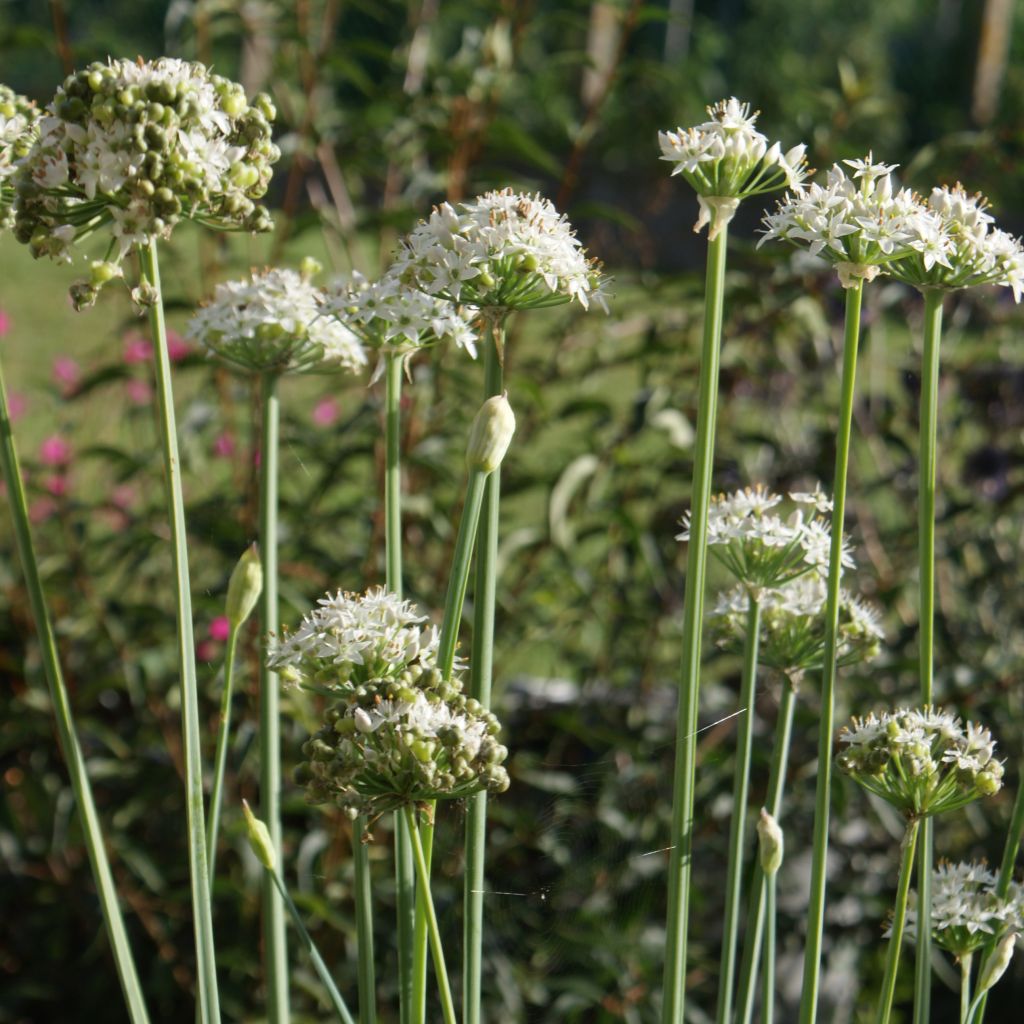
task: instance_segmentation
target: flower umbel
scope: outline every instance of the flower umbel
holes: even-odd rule
[[[769,146],[766,137],[754,128],[758,113],[751,114],[749,106],[733,97],[706,108],[710,120],[694,127],[659,133],[658,137],[663,159],[674,164],[672,175],[682,175],[697,193],[701,214],[693,230],[698,231],[710,224],[709,238],[714,239],[723,226],[729,223],[742,199],[787,187],[796,189],[807,175],[804,145],[798,145],[783,153],[778,142]]]
[[[964,724],[955,716],[928,706],[921,709],[909,708],[855,719],[840,732],[840,742],[846,746],[838,756],[838,766],[865,788],[891,803],[911,818],[920,818],[959,808],[976,799],[996,793],[1002,786],[1003,764],[995,758],[995,745],[988,730],[971,722]]]
[[[366,364],[367,358],[359,339],[341,323],[321,315],[322,293],[305,277],[290,269],[272,269],[251,274],[251,278],[219,284],[212,300],[195,314],[188,324],[188,331],[208,352],[237,367],[254,372],[300,373],[339,370],[356,371]]]
[[[240,86],[211,72],[201,64],[162,57],[152,62],[120,60],[92,64],[66,78],[40,123],[40,135],[18,170],[15,234],[35,255],[69,262],[73,243],[107,227],[113,236],[111,251],[118,261],[134,247],[168,235],[182,217],[225,230],[265,231],[272,227],[268,211],[257,201],[265,194],[279,150],[271,141],[272,101],[262,93],[249,102]],[[81,281],[73,294],[78,307],[91,304],[104,281]]]
[[[498,313],[563,304],[574,300],[587,309],[592,299],[606,309],[600,263],[587,255],[565,216],[558,213],[550,201],[538,195],[530,196],[507,189],[488,193],[456,206],[445,203],[438,207],[404,239],[393,269],[401,281],[439,298]]]
[[[11,180],[16,172],[18,162],[28,154],[37,135],[37,125],[40,114],[34,103],[25,97],[16,93],[6,85],[0,84],[0,231],[10,228],[14,222],[12,208],[15,197],[15,190]]]

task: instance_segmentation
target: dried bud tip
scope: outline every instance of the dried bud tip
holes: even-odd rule
[[[266,825],[254,815],[247,801],[242,800],[243,810],[246,822],[249,842],[256,857],[265,868],[271,871],[275,869],[276,859],[273,843]]]
[[[762,807],[757,825],[757,831],[759,839],[759,852],[761,867],[767,877],[775,874],[781,865],[783,857],[784,840],[783,833],[777,821],[766,809]]]
[[[226,616],[233,627],[239,627],[244,623],[252,612],[261,593],[263,584],[262,569],[256,544],[252,544],[243,554],[234,568],[229,581],[226,602]]]
[[[515,418],[505,392],[487,399],[478,411],[471,428],[467,451],[467,462],[470,469],[477,469],[485,473],[491,473],[499,467],[508,449],[515,431]]]

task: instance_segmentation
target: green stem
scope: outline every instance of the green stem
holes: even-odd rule
[[[970,976],[973,953],[967,953],[961,959],[960,1018],[960,1024],[970,1024],[971,991]]]
[[[240,626],[232,623],[227,643],[224,666],[224,680],[221,700],[214,769],[207,823],[207,855],[211,890],[214,884],[217,843],[230,732],[231,707],[233,691],[237,642]]]
[[[731,817],[722,946],[716,1020],[720,1024],[729,1024],[732,1018],[737,946],[742,887],[743,859],[754,715],[754,706],[760,627],[760,602],[752,591],[748,597],[748,606],[740,700],[740,724],[738,729],[733,788],[733,808]]]
[[[888,1024],[890,1018],[905,925],[908,896],[914,865],[914,859],[920,822],[917,818],[908,823],[907,831],[903,840],[896,901],[893,913],[892,928],[887,952],[885,972],[880,993],[876,1020],[876,1024]]]
[[[119,979],[132,1024],[148,1024],[149,1019],[144,997],[124,923],[83,754],[79,742],[71,703],[60,665],[57,644],[46,601],[31,535],[29,513],[11,427],[2,368],[0,368],[0,459],[13,521],[16,543],[25,578],[29,601],[39,638],[44,673],[46,678],[60,742],[81,821],[82,833]]]
[[[776,899],[777,873],[764,877],[764,891],[766,911],[763,975],[762,1024],[773,1024],[775,993]]]
[[[403,377],[403,357],[396,353],[388,352],[384,354],[385,366],[385,468],[384,491],[386,589],[400,598],[403,593],[402,560],[401,466],[400,406]],[[410,1024],[413,999],[413,958],[415,915],[415,874],[411,841],[402,814],[397,812],[393,815],[396,897],[400,1024]],[[357,892],[364,892],[369,902],[371,890],[368,878],[360,881],[359,874],[364,869],[357,858]],[[360,833],[367,825],[361,818],[357,823]],[[372,961],[368,968],[369,979],[374,978]],[[368,909],[367,914],[372,924],[372,911]]]
[[[353,824],[353,846],[357,944],[359,1011],[359,1024],[373,1024],[376,1020],[376,1002],[374,948],[372,909],[372,883],[367,845],[362,840],[366,824],[366,817],[358,816]]]
[[[924,313],[925,319],[919,424],[919,619],[920,642],[919,663],[921,701],[925,706],[933,702],[935,557],[935,525],[937,462],[937,435],[940,350],[944,293],[936,288],[924,292]],[[916,946],[914,1024],[927,1024],[930,1020],[931,971],[931,928],[921,928]],[[921,831],[918,873],[918,912],[922,921],[930,922],[933,853],[934,849],[934,823],[926,818]]]
[[[470,666],[469,694],[487,708],[491,706],[499,524],[500,516],[500,468],[488,477],[483,509],[477,533],[477,568],[474,591],[474,620]],[[483,917],[483,901],[485,878],[487,794],[481,791],[468,799],[465,833],[463,989],[463,1024],[481,1024]],[[494,336],[484,343],[485,400],[502,392],[504,383],[501,356],[504,350],[505,322],[494,324]]]
[[[1005,900],[1012,882],[1018,854],[1024,832],[1024,759],[1018,766],[1018,785],[995,891],[999,900]],[[980,973],[984,971],[997,943],[997,937],[993,936],[986,944],[979,968]],[[978,1007],[973,1024],[983,1024],[987,999],[987,991],[980,994],[977,1000]]]
[[[262,422],[260,445],[260,505],[259,544],[263,581],[260,602],[261,629],[265,638],[279,627],[278,593],[277,589],[279,408],[277,373],[264,373],[261,378]],[[268,829],[277,859],[281,858],[280,686],[277,674],[268,667],[265,640],[260,660],[260,691],[259,744],[261,815]],[[265,877],[263,888],[263,939],[266,979],[268,1020],[273,1024],[287,1024],[289,1018],[288,965],[283,902],[271,879]]]
[[[750,887],[750,902],[737,993],[736,1021],[742,1024],[750,1024],[757,985],[757,966],[760,961],[761,945],[764,930],[766,909],[764,877],[759,858],[756,857]],[[777,720],[765,807],[776,820],[781,817],[789,749],[795,705],[796,692],[792,682],[788,677],[784,680]]]
[[[344,1024],[356,1024],[343,999],[319,951],[305,926],[300,913],[291,897],[283,880],[276,868],[267,868],[267,873],[271,878],[292,920],[294,926],[313,964],[315,971],[327,990],[332,1007],[338,1019]]]
[[[697,424],[691,496],[691,539],[688,547],[683,617],[682,658],[679,682],[668,887],[667,926],[662,1011],[662,1024],[677,1024],[684,1018],[695,774],[703,612],[706,570],[708,509],[711,491],[728,230],[723,227],[708,249]]]
[[[838,621],[841,569],[841,558],[853,409],[863,283],[858,282],[846,291],[846,304],[842,380],[834,482],[831,546],[828,576],[821,704],[810,898],[808,912],[803,984],[799,1020],[801,1024],[814,1024],[817,1012],[824,916],[832,762],[832,748],[835,712],[835,685],[837,673]]]
[[[197,961],[197,988],[201,1024],[219,1024],[220,1016],[206,843],[200,726],[187,546],[180,460],[178,452],[172,384],[160,279],[156,238],[138,249],[142,274],[155,292],[156,300],[150,308],[151,329],[154,337],[162,454],[165,470],[175,578],[178,668],[180,687],[185,772],[188,848],[193,922]]]
[[[430,944],[444,1017],[445,1024],[456,1024],[456,1017],[436,914],[430,888],[430,868],[424,853],[424,849],[415,817],[415,811],[407,805],[404,809],[408,830],[411,837],[418,876],[417,894],[425,894],[424,903],[429,932]]]

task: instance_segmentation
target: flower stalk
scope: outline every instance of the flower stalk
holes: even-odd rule
[[[217,844],[223,797],[223,792],[230,735],[231,709],[233,695],[237,644],[240,626],[232,621],[226,645],[223,687],[221,697],[213,776],[207,820],[207,855],[211,891],[214,884]]]
[[[701,356],[697,426],[691,500],[691,536],[688,550],[683,616],[682,659],[679,688],[668,887],[667,929],[662,1012],[662,1024],[674,1024],[684,1018],[687,951],[696,757],[696,741],[701,655],[701,641],[707,556],[707,522],[711,490],[728,228],[724,226],[708,246],[704,321]]]
[[[79,742],[69,695],[62,673],[56,639],[46,602],[39,567],[31,537],[29,514],[20,467],[14,442],[3,374],[0,366],[0,460],[14,526],[15,540],[25,576],[29,602],[38,633],[43,667],[49,690],[59,738],[81,822],[82,833],[119,979],[132,1024],[148,1024],[149,1018],[143,990],[136,969],[130,942],[125,927],[83,754]]]
[[[826,626],[821,695],[821,706],[810,900],[808,912],[803,984],[799,1018],[800,1024],[813,1024],[816,1019],[820,975],[826,880],[837,664],[842,545],[858,346],[859,342],[863,281],[858,279],[846,289],[846,301],[841,391],[833,492],[831,547],[827,581]]]
[[[896,900],[884,974],[876,1016],[876,1024],[889,1024],[906,918],[907,904],[920,823],[920,819],[914,818],[909,821],[902,845],[901,858]],[[917,930],[922,931],[927,929],[927,919],[919,919],[923,925]]]
[[[740,714],[733,785],[733,805],[730,827],[723,934],[716,1019],[719,1024],[728,1024],[732,1021],[743,868],[743,859],[754,715],[754,705],[760,632],[760,604],[758,594],[752,590],[748,593],[748,605],[740,700]]]
[[[207,854],[198,696],[181,469],[178,451],[169,355],[160,281],[156,238],[138,247],[141,275],[156,299],[149,307],[155,351],[161,444],[166,480],[175,582],[179,677],[181,689],[182,726],[186,781],[186,808],[192,909],[197,961],[197,992],[201,1024],[219,1024],[220,1016]]]

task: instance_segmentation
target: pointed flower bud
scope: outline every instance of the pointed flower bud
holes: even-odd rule
[[[1006,971],[1013,956],[1017,934],[1011,930],[1000,940],[992,955],[985,964],[978,981],[976,996],[979,996],[995,985]]]
[[[256,545],[252,544],[243,554],[236,565],[229,580],[226,602],[226,614],[232,626],[237,628],[244,623],[252,612],[260,595],[263,585],[262,569]]]
[[[257,818],[252,811],[247,801],[243,800],[243,810],[246,822],[249,843],[258,860],[267,870],[274,870],[276,865],[276,857],[273,843],[267,827],[264,822]]]
[[[762,869],[766,876],[771,877],[778,871],[783,859],[784,839],[783,833],[777,821],[766,809],[762,807],[757,825],[757,830],[759,841],[759,856]]]
[[[491,473],[499,467],[508,449],[515,431],[515,418],[505,393],[492,397],[483,403],[473,423],[467,448],[467,462],[470,469],[477,469],[485,473]]]

